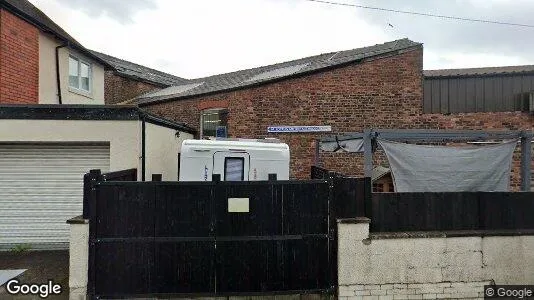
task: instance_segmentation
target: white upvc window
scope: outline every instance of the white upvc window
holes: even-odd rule
[[[91,92],[92,78],[92,71],[91,64],[76,57],[69,54],[69,87],[77,90],[89,93]]]

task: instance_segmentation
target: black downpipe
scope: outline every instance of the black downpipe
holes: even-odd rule
[[[146,140],[145,142],[146,136],[146,131],[145,118],[143,115],[142,120],[142,152],[141,157],[142,161],[141,180],[144,181],[145,181],[145,154]]]
[[[62,48],[67,47],[68,45],[68,43],[58,46],[55,47],[55,51],[56,69],[56,79],[58,95],[59,104],[62,104],[62,100],[61,83],[60,78],[59,59],[59,49]]]

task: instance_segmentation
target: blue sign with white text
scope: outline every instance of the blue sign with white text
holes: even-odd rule
[[[270,126],[267,128],[267,132],[272,133],[296,133],[317,132],[330,132],[331,130],[331,126]]]
[[[216,137],[219,138],[226,138],[227,136],[227,130],[226,126],[217,126],[216,131]]]

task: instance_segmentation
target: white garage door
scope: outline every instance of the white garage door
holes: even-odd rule
[[[71,218],[82,214],[83,207],[83,174],[92,169],[100,169],[104,172],[108,172],[110,163],[109,150],[109,145],[53,144],[0,144],[0,249],[9,249],[23,244],[33,249],[64,249],[68,247],[69,226],[65,222]]]

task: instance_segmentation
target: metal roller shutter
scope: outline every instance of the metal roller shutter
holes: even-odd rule
[[[64,249],[68,247],[69,228],[65,221],[82,213],[83,189],[83,174],[92,169],[100,169],[104,172],[108,172],[110,163],[109,145],[53,144],[0,144],[0,249],[9,249],[17,245],[26,244],[32,249]]]

